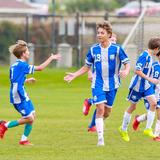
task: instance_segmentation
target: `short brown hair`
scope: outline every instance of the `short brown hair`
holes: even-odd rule
[[[155,55],[158,57],[160,56],[160,51],[157,51],[159,52]]]
[[[109,21],[105,21],[101,23],[97,23],[97,28],[96,26],[97,30],[100,28],[102,28],[106,30],[109,35],[110,33],[110,38],[112,35],[112,27]]]
[[[27,43],[26,42],[22,40],[18,40],[17,42],[9,47],[9,51],[12,55],[13,53],[17,58],[21,58],[22,54],[27,50]]]
[[[152,49],[160,48],[160,38],[156,37],[152,38],[151,38],[148,43],[148,48],[154,50]]]

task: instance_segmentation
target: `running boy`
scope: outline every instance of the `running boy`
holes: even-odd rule
[[[77,71],[73,73],[68,73],[68,75],[64,77],[64,81],[70,82],[77,77],[89,71],[91,67],[94,67],[93,79],[92,80],[92,88],[93,102],[96,106],[97,110],[96,115],[96,126],[98,137],[98,141],[97,146],[103,146],[104,144],[104,138],[103,134],[104,130],[103,123],[103,118],[104,118],[108,117],[111,112],[112,107],[117,91],[118,88],[120,84],[120,77],[124,78],[128,75],[130,68],[128,56],[127,56],[122,48],[118,45],[110,43],[110,40],[109,40],[112,35],[112,28],[109,22],[105,20],[105,22],[97,24],[97,38],[99,42],[99,44],[94,45],[90,48],[88,53],[86,57],[86,61],[84,66],[80,69]],[[124,65],[124,69],[120,71],[121,64],[123,63]]]
[[[89,99],[85,99],[83,105],[83,113],[84,115],[88,115],[89,112],[91,107],[93,104],[93,99],[91,98],[87,98]],[[88,127],[88,132],[96,132],[95,122],[96,116],[96,108],[92,116],[92,119]],[[117,35],[114,33],[112,33],[112,35],[110,39],[110,42],[114,44],[116,44],[117,40]],[[88,80],[92,81],[92,73],[90,69],[88,72]]]
[[[148,49],[143,52],[140,55],[137,61],[135,69],[135,74],[132,78],[129,88],[130,90],[128,95],[128,99],[130,102],[130,107],[125,111],[122,124],[118,129],[123,140],[128,142],[130,139],[128,135],[127,129],[131,119],[131,115],[132,113],[136,108],[137,103],[140,99],[145,97],[149,103],[150,104],[150,108],[147,114],[147,122],[146,127],[144,131],[144,134],[148,136],[153,138],[155,136],[154,135],[151,128],[154,120],[155,115],[155,111],[157,100],[156,102],[155,94],[153,86],[153,84],[158,84],[160,81],[154,78],[150,77],[151,70],[152,66],[152,56],[157,54],[159,52],[160,44],[160,38],[152,38],[151,40],[150,38],[148,45]]]
[[[6,122],[7,121],[1,121],[0,126],[0,138],[3,138],[5,133],[9,127],[10,128],[15,127],[20,125],[25,124],[24,131],[24,132],[19,143],[21,145],[32,145],[27,139],[30,134],[32,129],[32,125],[35,119],[35,112],[34,107],[25,90],[24,85],[25,82],[33,82],[36,80],[33,78],[26,79],[26,75],[29,74],[33,74],[35,70],[36,71],[41,71],[45,68],[54,60],[58,60],[60,57],[60,55],[55,55],[51,54],[51,55],[45,62],[38,66],[28,65],[27,61],[29,58],[29,53],[30,55],[28,48],[27,43],[21,40],[18,40],[16,44],[11,45],[9,48],[10,53],[15,55],[17,57],[17,61],[10,67],[10,81],[11,85],[10,90],[10,102],[13,104],[14,108],[23,116],[19,120],[15,120]]]
[[[157,119],[155,127],[154,135],[157,136],[152,140],[160,142],[160,85],[158,84],[159,85],[154,85],[155,92],[157,103],[156,111],[157,113]],[[160,80],[160,52],[158,52],[156,56],[157,56],[158,60],[159,61],[154,62],[152,66],[152,77]],[[139,116],[136,116],[133,122],[133,126],[132,124],[134,130],[136,131],[137,130],[140,123],[147,120],[147,115],[146,113]],[[144,98],[144,103],[147,110],[147,111],[149,110],[150,106],[147,100],[145,99]]]

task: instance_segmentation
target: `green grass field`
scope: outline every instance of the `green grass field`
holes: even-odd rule
[[[159,146],[158,142],[153,142],[152,139],[143,136],[143,130],[146,124],[141,124],[139,132],[134,132],[130,125],[129,129],[129,133],[131,141],[127,143],[123,141],[117,131],[117,129],[121,123],[124,111],[129,104],[125,99],[128,92],[128,87],[130,80],[130,76],[126,79],[124,79],[122,85],[119,89],[111,116],[105,122],[105,147],[97,147],[97,137],[96,133],[87,133],[87,127],[91,117],[91,115],[95,107],[94,106],[89,115],[85,117],[82,113],[82,104],[84,99],[91,96],[90,84],[87,79],[87,76],[82,76],[75,80],[70,84],[65,83],[63,80],[66,70],[47,69],[42,72],[36,72],[34,76],[37,80],[37,83],[28,85],[26,87],[29,95],[35,107],[37,117],[31,134],[29,140],[36,145],[31,147],[27,146],[20,146],[18,143],[23,131],[23,126],[16,127],[8,130],[3,140],[0,140],[0,160],[136,160],[154,160],[159,158]],[[14,120],[20,117],[20,116],[9,102],[9,90],[8,67],[0,67],[0,119],[9,120]],[[132,120],[135,114],[144,112],[145,111],[143,103],[140,103],[132,117]]]

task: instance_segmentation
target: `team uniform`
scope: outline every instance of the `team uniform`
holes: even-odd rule
[[[153,78],[158,79],[160,78],[160,62],[154,62],[152,66],[152,74],[151,74]],[[160,108],[160,86],[158,85],[153,85],[154,91],[155,89],[155,94],[157,101],[157,108]],[[145,99],[144,98],[144,103],[147,110],[148,110],[150,106],[147,100]]]
[[[105,103],[108,107],[112,107],[117,91],[117,89],[120,85],[120,78],[118,74],[122,64],[130,63],[128,57],[124,51],[120,46],[116,44],[110,43],[108,47],[104,48],[99,44],[94,45],[90,48],[88,53],[86,57],[86,62],[85,64],[90,67],[93,65],[94,70],[93,74],[92,83],[92,87],[93,103],[96,104]]]
[[[142,98],[152,95],[154,95],[155,91],[154,90],[153,84],[136,74],[132,77],[132,79],[129,88],[130,90],[128,96],[128,100],[132,102],[132,103],[136,103]],[[149,55],[147,51],[144,51],[139,57],[136,64],[136,68],[134,69],[142,71],[145,75],[150,76],[151,72],[152,65],[152,61],[153,61],[151,56]]]
[[[11,84],[10,91],[10,101],[14,106],[17,111],[23,116],[21,117],[27,117],[34,112],[35,112],[34,107],[31,101],[28,96],[26,91],[24,85],[26,79],[26,75],[29,74],[33,74],[34,72],[34,66],[27,63],[26,62],[19,59],[10,67],[10,80]]]

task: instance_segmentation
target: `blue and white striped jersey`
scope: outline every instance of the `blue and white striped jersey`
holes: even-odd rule
[[[150,76],[151,74],[152,65],[153,61],[151,56],[148,53],[148,51],[145,51],[141,53],[137,61],[135,69],[138,70],[142,71],[145,75]],[[143,92],[147,90],[152,84],[148,81],[141,77],[136,74],[132,77],[132,78],[129,88],[132,89],[133,89],[138,92]]]
[[[153,78],[160,79],[160,62],[154,62],[152,65],[152,75],[151,75]],[[158,102],[160,99],[160,84],[156,84],[158,85],[154,85],[156,98]]]
[[[29,98],[26,92],[24,87],[24,83],[26,79],[26,75],[29,74],[33,74],[34,72],[34,66],[32,65],[30,65],[24,61],[23,61],[19,59],[10,67],[10,81],[11,85],[10,90],[10,102],[14,104],[18,104],[25,100],[28,101],[29,99]]]
[[[160,62],[157,62],[157,61],[152,64],[151,76],[154,78],[159,79],[160,77]]]
[[[118,88],[120,84],[119,70],[120,70],[122,62],[124,64],[129,63],[129,61],[128,57],[124,51],[120,46],[116,44],[110,43],[108,47],[106,48],[104,48],[100,45],[102,44],[96,44],[92,46],[89,50],[88,54],[87,54],[85,62],[87,66],[91,67],[93,64],[93,71],[92,88],[97,89],[101,89],[104,91],[110,91]]]

